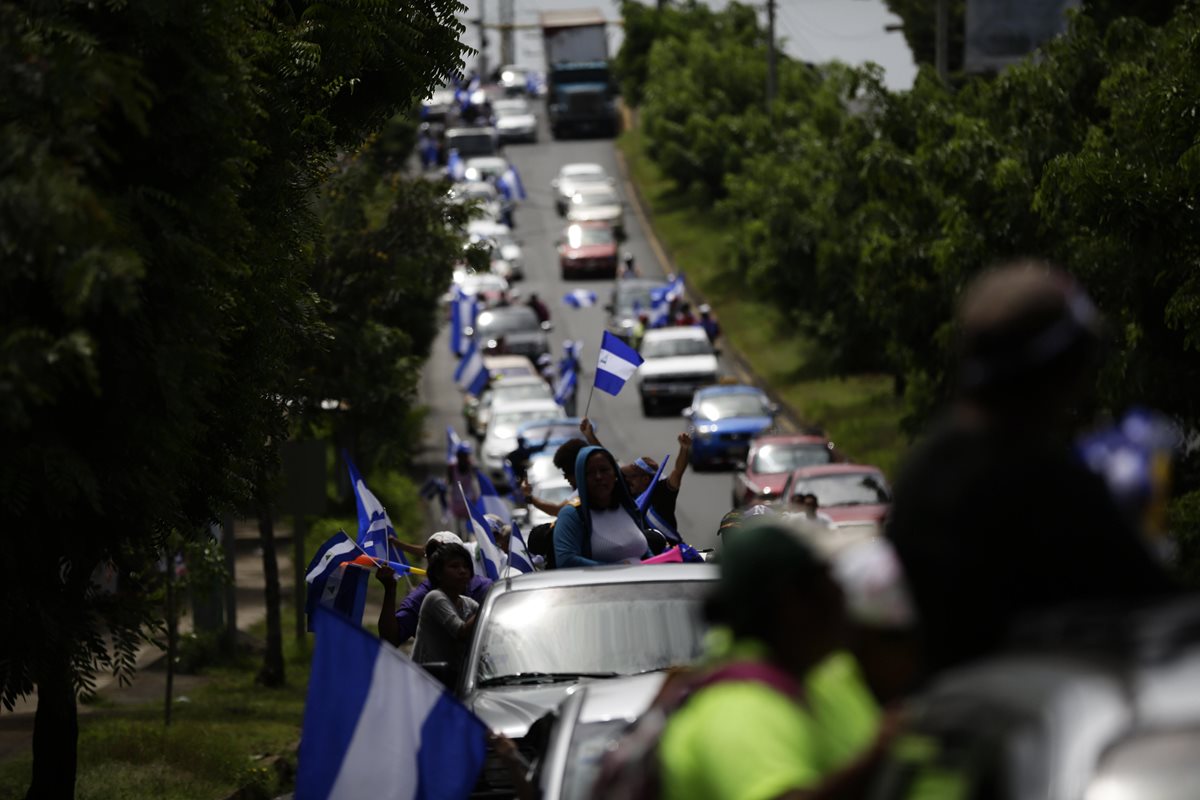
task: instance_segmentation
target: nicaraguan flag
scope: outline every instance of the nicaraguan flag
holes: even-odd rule
[[[511,525],[509,567],[524,573],[534,572],[533,558],[521,533],[517,524],[514,521]]]
[[[661,461],[647,489],[637,498],[636,503],[639,514],[645,514],[646,510],[650,503],[651,496],[659,480],[670,457],[668,453]],[[638,468],[642,470],[642,465],[648,466],[640,457],[637,462]]]
[[[435,679],[398,650],[332,614],[317,611],[316,637],[304,715],[295,792],[296,800],[357,800],[361,798],[400,798],[408,800],[431,798],[468,798],[477,780],[485,759],[488,728]]]
[[[651,504],[651,496],[659,481],[670,456],[666,455],[661,461],[648,487],[636,501],[639,513],[643,515],[649,525],[663,533],[668,540],[673,543],[679,543],[683,540],[673,526],[656,511]]]
[[[594,382],[594,387],[616,397],[625,384],[644,360],[634,349],[606,330],[603,336]]]
[[[447,160],[447,173],[454,182],[461,182],[465,177],[465,163],[458,152],[457,148],[451,148],[448,153]]]
[[[516,505],[524,504],[524,498],[519,488],[519,481],[510,459],[505,458],[502,465],[505,473],[506,478],[509,483],[510,488],[509,499]]]
[[[320,547],[309,564],[306,573],[306,609],[309,632],[314,630],[314,614],[319,606],[324,606],[360,625],[365,605],[369,574],[357,569],[347,569],[346,565],[360,555],[361,551],[345,532],[339,532]]]
[[[476,468],[476,476],[480,490],[479,500],[483,508],[484,513],[493,514],[499,517],[507,524],[512,524],[512,513],[507,503],[487,476],[482,470]]]
[[[501,193],[506,199],[522,201],[526,199],[526,193],[518,171],[516,167],[510,163],[510,164],[503,174],[497,180],[497,187]]]
[[[658,328],[666,326],[669,321],[670,299],[669,300],[670,286],[664,286],[651,289],[650,295],[651,301],[649,324],[651,328]]]
[[[597,301],[597,293],[593,291],[581,289],[576,289],[567,293],[563,298],[563,303],[568,306],[577,309],[590,307],[595,305]]]
[[[570,370],[559,376],[555,382],[554,391],[554,399],[557,404],[565,406],[570,399],[576,392],[578,378],[577,373],[574,369]]]
[[[450,344],[451,352],[456,356],[461,357],[468,347],[470,339],[466,329],[474,325],[477,307],[475,298],[463,292],[460,286],[455,286],[453,299],[450,304]]]
[[[563,341],[563,356],[559,362],[559,374],[564,375],[570,371],[578,371],[578,360],[582,347],[582,343],[568,339]]]
[[[472,340],[455,373],[454,378],[457,385],[460,389],[478,397],[485,389],[490,378],[489,373],[484,364],[476,342]]]
[[[501,555],[490,526],[484,516],[484,510],[482,504],[478,502],[471,502],[466,496],[460,483],[457,488],[469,513],[472,530],[484,568],[485,576],[494,581],[500,578],[502,564]]]
[[[449,464],[456,461],[457,451],[462,442],[453,426],[448,425],[446,430],[447,440],[446,462]]]

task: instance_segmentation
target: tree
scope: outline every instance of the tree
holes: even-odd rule
[[[102,668],[129,678],[138,642],[159,623],[146,588],[169,531],[193,536],[224,509],[252,501],[260,477],[274,471],[271,443],[286,435],[284,399],[295,395],[296,356],[320,344],[319,305],[306,284],[318,227],[307,200],[337,152],[357,146],[379,125],[460,66],[458,3],[285,2],[266,7],[217,0],[202,6],[176,3],[86,4],[54,0],[32,5],[0,2],[0,93],[0,253],[0,438],[6,458],[0,469],[0,525],[12,532],[5,551],[15,569],[0,590],[0,698],[5,704],[38,689],[31,798],[72,796],[75,778],[76,697]],[[97,566],[115,564],[121,580],[115,596],[100,595],[90,579]]]

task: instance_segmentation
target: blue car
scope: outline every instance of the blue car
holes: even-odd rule
[[[695,392],[691,405],[682,412],[690,422],[688,431],[693,439],[690,462],[693,467],[734,464],[746,458],[751,440],[759,435],[773,430],[778,407],[759,388],[743,385],[722,385],[703,388]]]

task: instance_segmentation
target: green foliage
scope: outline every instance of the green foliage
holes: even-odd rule
[[[456,0],[333,0],[316,3],[84,3],[55,0],[31,4],[0,2],[0,279],[0,523],[7,532],[6,558],[19,565],[0,589],[0,702],[8,706],[37,685],[43,699],[86,689],[97,670],[111,669],[128,678],[138,643],[157,623],[155,563],[172,535],[199,539],[209,521],[261,494],[276,467],[274,443],[289,435],[307,381],[325,388],[338,377],[318,373],[323,348],[338,349],[345,319],[359,319],[375,348],[361,357],[384,392],[410,396],[412,375],[395,382],[380,377],[415,371],[432,335],[432,314],[392,327],[397,302],[428,308],[445,278],[443,209],[432,186],[392,187],[398,195],[340,266],[363,266],[380,250],[389,269],[414,272],[409,285],[387,285],[395,296],[319,294],[343,288],[312,275],[318,252],[338,256],[348,233],[322,237],[322,218],[313,212],[312,191],[329,176],[340,153],[356,150],[386,122],[462,66]],[[121,575],[117,594],[100,594],[91,583],[95,568],[112,563]],[[356,395],[364,419],[397,407],[390,398]],[[378,154],[391,159],[405,140],[399,131]],[[72,742],[61,741],[43,751],[67,760]],[[378,304],[392,317],[372,319],[368,310]]]
[[[934,64],[936,57],[936,8],[939,0],[885,0],[888,9],[900,19],[904,38],[917,64]],[[948,16],[949,30],[947,58],[949,72],[957,72],[962,68],[964,48],[965,30],[966,0],[948,0]]]

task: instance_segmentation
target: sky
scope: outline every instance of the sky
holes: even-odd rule
[[[837,60],[856,65],[872,60],[884,68],[886,85],[894,91],[911,88],[916,72],[911,54],[900,32],[885,32],[885,25],[899,22],[898,18],[888,12],[883,0],[777,0],[777,32],[785,52],[797,59],[816,63]],[[612,21],[618,18],[618,5],[612,0],[513,0],[516,23],[536,27],[539,12],[548,10],[596,8]],[[516,62],[522,66],[541,68],[542,59],[539,35],[534,27],[517,31]],[[500,0],[463,0],[469,9],[464,19],[476,19],[482,2],[486,22],[493,25],[499,19]],[[500,35],[493,30],[488,32],[490,65],[499,65]],[[479,48],[479,28],[469,23],[464,38],[467,44]],[[619,48],[622,37],[619,26],[610,26],[610,43],[613,54]],[[708,5],[719,9],[727,4],[727,0],[707,0]],[[761,16],[765,25],[765,3],[758,2],[763,9]]]

